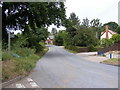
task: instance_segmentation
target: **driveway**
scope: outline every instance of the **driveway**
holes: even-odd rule
[[[60,47],[56,46],[52,46],[48,48],[50,49],[49,50],[37,63],[36,68],[34,68],[30,75],[23,79],[17,82],[6,87],[7,88],[118,88],[118,67],[108,65],[97,63],[92,62],[85,59],[84,57],[78,56],[67,51]]]
[[[84,52],[83,53],[79,53],[75,54],[81,57],[84,57],[84,59],[94,62],[99,63],[109,59],[109,55],[108,57],[99,56],[98,57],[97,52]]]

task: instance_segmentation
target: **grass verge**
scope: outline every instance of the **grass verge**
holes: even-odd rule
[[[8,54],[8,52],[4,50],[2,53],[2,81],[4,82],[12,79],[20,75],[28,75],[32,69],[36,66],[37,61],[48,51],[48,47],[44,47],[46,48],[42,51],[36,54],[35,51],[35,50],[27,48],[19,48],[14,51],[11,52],[13,52],[19,55],[20,55],[20,57],[16,57],[11,54],[12,55]]]
[[[118,66],[120,66],[120,58],[111,58],[113,59],[109,59],[102,62],[102,63],[107,64]]]

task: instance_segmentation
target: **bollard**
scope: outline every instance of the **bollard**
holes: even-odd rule
[[[112,57],[112,53],[110,53],[110,60]]]
[[[104,56],[104,52],[102,52],[102,56]]]

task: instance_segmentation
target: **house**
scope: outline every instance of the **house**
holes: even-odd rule
[[[52,36],[49,36],[45,42],[47,44],[53,44],[54,38],[54,36],[50,35]]]
[[[108,29],[108,25],[106,25],[106,31],[102,32],[101,31],[101,35],[100,39],[106,38],[109,39],[115,34],[116,34],[118,33],[114,32],[113,31]]]

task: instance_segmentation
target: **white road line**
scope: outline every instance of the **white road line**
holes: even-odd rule
[[[39,86],[34,82],[30,82],[30,85],[34,88],[39,88]]]
[[[25,88],[25,86],[21,84],[16,84],[16,87],[19,88]]]
[[[28,81],[33,88],[39,88],[39,87],[31,78],[27,78]]]
[[[27,78],[28,82],[32,82],[33,80],[31,78]]]

